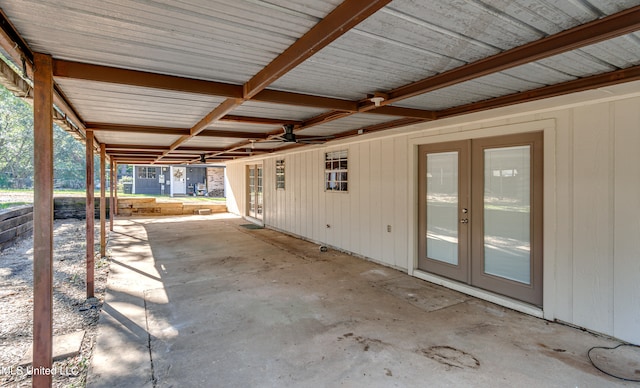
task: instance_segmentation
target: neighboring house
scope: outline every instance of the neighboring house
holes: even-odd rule
[[[200,196],[225,197],[224,166],[185,165],[163,166],[141,165],[134,165],[134,177],[132,191],[133,194],[144,194],[165,196],[182,196],[187,195],[191,196],[196,195]]]

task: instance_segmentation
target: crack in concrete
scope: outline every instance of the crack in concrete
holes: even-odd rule
[[[149,317],[146,297],[143,291],[143,296],[145,316],[145,320],[147,335],[148,336],[147,341],[147,345],[149,352],[150,364],[151,376],[151,380],[153,388],[157,388],[157,380],[155,376],[154,365],[153,360],[151,338],[149,323]]]

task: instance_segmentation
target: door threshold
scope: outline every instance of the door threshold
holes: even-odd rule
[[[476,288],[466,284],[461,283],[423,271],[415,268],[410,275],[429,282],[484,300],[488,301],[507,308],[540,318],[544,318],[542,309],[538,307],[481,289]]]

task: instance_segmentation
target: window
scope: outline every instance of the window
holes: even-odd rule
[[[139,167],[138,174],[138,178],[143,179],[156,179],[156,167]]]
[[[347,150],[330,152],[325,154],[325,191],[339,191],[348,192],[348,169]]]
[[[282,159],[280,160],[276,160],[276,189],[280,189],[284,190],[285,188],[285,161],[286,160]]]

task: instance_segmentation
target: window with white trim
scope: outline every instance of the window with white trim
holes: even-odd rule
[[[156,167],[139,167],[138,170],[138,178],[141,179],[156,179],[157,175]]]
[[[325,153],[325,191],[335,191],[348,192],[348,159],[347,150],[344,150]]]
[[[276,161],[276,189],[283,190],[285,189],[285,160],[283,159],[279,159],[277,160]]]

